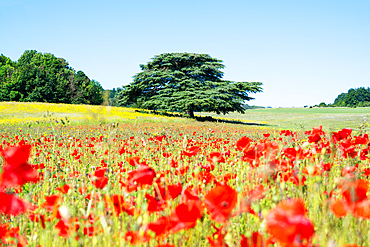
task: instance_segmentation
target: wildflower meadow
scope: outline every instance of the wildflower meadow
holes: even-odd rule
[[[62,110],[62,105],[30,104],[24,110],[3,115],[0,120],[0,154],[2,158],[0,169],[0,246],[138,246],[173,247],[210,246],[214,247],[305,246],[370,246],[370,202],[368,193],[370,170],[370,143],[367,128],[342,128],[335,131],[325,131],[325,126],[318,126],[305,130],[281,129],[270,126],[205,122],[126,111],[122,108],[91,108],[78,111]],[[32,106],[40,110],[31,111]]]

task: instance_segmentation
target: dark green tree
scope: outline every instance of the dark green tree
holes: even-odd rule
[[[13,62],[8,58],[2,55],[0,57],[0,101],[17,101],[63,103],[82,104],[92,104],[97,105],[103,103],[103,89],[98,81],[91,80],[81,71],[76,72],[69,65],[65,59],[56,57],[52,54],[48,53],[43,54],[34,50],[26,50],[17,62]]]
[[[337,96],[337,97],[334,102],[333,106],[352,107],[358,107],[369,106],[370,104],[370,88],[358,87],[360,88],[353,89],[353,88],[349,89],[347,93],[343,93]]]
[[[12,77],[14,72],[16,68],[16,62],[13,62],[10,58],[5,56],[2,53],[0,56],[0,101],[9,101],[10,99],[9,90],[8,90],[10,86],[12,83]]]
[[[130,85],[124,86],[122,91],[117,96],[119,106],[131,106],[154,110],[160,110],[182,112],[186,112],[190,117],[194,117],[194,111],[200,111],[221,113],[225,114],[233,111],[244,112],[243,103],[252,99],[249,94],[263,91],[260,82],[235,82],[226,80],[222,80],[223,74],[221,70],[225,67],[220,60],[213,58],[206,54],[184,53],[165,53],[160,55],[156,55],[151,61],[144,65],[140,65],[142,72],[138,73],[133,77],[133,81]]]

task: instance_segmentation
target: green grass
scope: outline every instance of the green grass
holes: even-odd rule
[[[212,113],[199,113],[196,115],[237,119],[245,121],[252,124],[266,124],[272,127],[280,129],[308,130],[318,126],[322,125],[325,131],[336,131],[346,127],[349,127],[355,130],[359,130],[361,128],[368,128],[367,124],[370,118],[370,108],[273,108],[271,109],[255,109],[247,110],[244,114],[236,113],[232,113],[224,115],[219,115]]]

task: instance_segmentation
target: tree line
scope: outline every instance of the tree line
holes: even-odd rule
[[[50,53],[41,53],[34,50],[26,50],[17,61],[13,61],[2,54],[0,56],[0,101],[44,102],[55,103],[84,104],[100,105],[103,101],[104,90],[98,81],[92,80],[82,71],[76,71],[70,67],[67,61],[62,58],[58,58]]]
[[[349,89],[347,93],[342,93],[338,95],[333,104],[326,104],[323,102],[316,106],[321,107],[370,107],[370,88],[360,87],[358,88],[353,88]]]

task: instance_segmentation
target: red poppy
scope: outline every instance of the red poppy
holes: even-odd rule
[[[201,149],[202,148],[195,146],[193,146],[191,147],[185,151],[182,151],[182,154],[188,157],[191,157],[196,155]]]
[[[83,231],[84,233],[84,235],[89,236],[93,236],[95,232],[95,230],[94,226],[89,226],[91,227],[84,227]]]
[[[251,237],[246,237],[243,235],[240,236],[242,237],[241,239],[240,246],[243,247],[262,247],[267,246],[264,241],[263,237],[262,236],[259,232],[253,232]]]
[[[57,190],[64,194],[67,194],[70,188],[72,188],[67,184],[65,184],[62,186],[55,189]]]
[[[214,181],[215,180],[215,176],[211,173],[206,171],[202,171],[197,174],[193,174],[193,176],[203,183],[208,184]]]
[[[37,171],[30,165],[26,163],[23,164],[16,167],[14,167],[9,165],[5,165],[3,168],[3,172],[1,175],[0,180],[1,182],[0,187],[4,187],[15,186],[20,185],[21,186],[27,183],[28,182],[37,182],[39,179],[39,175]]]
[[[325,172],[326,171],[330,171],[333,165],[332,163],[326,163],[322,164],[322,166]]]
[[[31,206],[31,204],[27,202],[16,196],[12,195],[2,192],[0,192],[0,211],[2,214],[9,215],[18,215],[23,213],[27,211]]]
[[[52,194],[54,195],[46,196],[45,197],[46,203],[45,201],[42,205],[42,207],[51,212],[56,211],[56,210],[59,206],[59,205],[62,201],[63,200],[60,194]]]
[[[365,145],[369,143],[369,139],[368,134],[364,133],[363,133],[359,136],[354,136],[355,140],[355,144],[361,145]]]
[[[182,191],[183,187],[182,189],[182,185],[180,182],[176,184],[167,185],[169,186],[167,187],[169,196],[172,199],[174,199],[180,195],[181,195]]]
[[[56,230],[57,228],[59,232],[58,231],[59,236],[66,238],[70,236],[72,232],[72,228],[70,223],[64,220],[59,220],[59,221],[55,226]]]
[[[181,230],[184,230],[192,228],[196,226],[197,220],[201,218],[203,214],[203,210],[204,210],[200,200],[191,200],[186,203],[179,204],[175,209],[170,216],[171,228],[172,232],[175,233]]]
[[[124,235],[125,240],[130,242],[131,245],[139,245],[137,244],[148,242],[150,239],[150,235],[149,235],[145,232],[142,234],[138,233],[140,232],[128,231],[130,232],[126,232],[125,237]]]
[[[297,246],[301,246],[298,244],[304,240],[309,242],[314,232],[314,228],[310,220],[305,217],[306,209],[304,203],[302,199],[291,199],[282,202],[277,205],[273,210],[269,212],[265,219],[266,219],[266,227],[268,232],[279,242],[283,245],[292,245],[297,244]]]
[[[136,166],[140,164],[140,157],[136,156],[132,156],[134,157],[130,157],[126,158],[127,162],[132,166]]]
[[[168,233],[171,229],[171,223],[169,217],[161,217],[156,220],[156,221],[148,223],[146,229],[153,231],[156,235],[158,237],[162,235],[168,234]]]
[[[352,133],[352,129],[350,128],[346,128],[342,129],[343,130],[337,132],[333,132],[332,139],[334,143],[336,143],[341,140],[345,139]]]
[[[96,188],[101,189],[102,189],[107,185],[108,181],[108,177],[105,176],[106,169],[104,168],[102,169],[97,169],[91,177],[92,179],[92,183]]]
[[[311,176],[316,176],[321,175],[322,172],[319,166],[317,165],[311,165],[304,167],[305,168],[301,171],[305,174]]]
[[[242,151],[248,148],[249,148],[250,144],[252,140],[249,138],[245,136],[241,138],[236,142],[236,146],[239,151]]]
[[[24,145],[22,146],[10,147],[6,149],[1,151],[1,155],[4,157],[5,163],[0,179],[0,187],[16,186],[19,185],[21,186],[28,182],[37,182],[39,178],[39,174],[31,165],[27,163],[30,155],[31,147],[30,145]]]
[[[145,197],[147,200],[148,206],[147,211],[151,213],[154,212],[158,212],[163,210],[167,207],[167,203],[166,202],[162,197],[158,197],[158,198],[152,196],[148,194],[146,194]]]
[[[354,180],[345,181],[340,184],[340,189],[344,199],[340,199],[333,202],[330,206],[331,211],[338,217],[341,218],[349,213],[351,213],[356,217],[368,219],[370,218],[370,202],[366,195],[369,188],[369,182],[365,180],[360,179],[353,181]]]
[[[140,185],[144,185],[146,184],[151,185],[156,175],[155,171],[153,169],[146,165],[140,164],[139,168],[137,170],[129,172],[128,177],[128,182],[132,184],[135,182]]]
[[[211,247],[227,247],[229,246],[225,243],[224,238],[226,234],[226,231],[224,230],[224,226],[222,226],[219,228],[218,229],[215,225],[211,225],[215,228],[216,232],[214,233],[213,233],[212,237],[208,236],[207,237],[207,238],[209,242]]]
[[[134,215],[134,210],[130,204],[126,202],[125,201],[123,196],[121,195],[113,195],[109,197],[110,196],[105,195],[104,200],[105,198],[106,203],[112,203],[114,208],[114,211],[117,216],[124,212],[125,212],[129,215]]]
[[[225,159],[221,153],[219,152],[211,152],[207,158],[207,161],[211,163],[212,164],[221,163],[225,163]]]
[[[27,163],[27,162],[29,158],[31,149],[31,145],[24,145],[22,146],[10,147],[4,150],[0,151],[1,154],[4,158],[5,162],[9,165],[13,167],[17,167]]]
[[[227,185],[218,184],[216,187],[209,191],[205,197],[204,203],[210,215],[211,219],[219,223],[225,223],[229,218],[232,212],[236,205],[238,193],[234,189]]]

